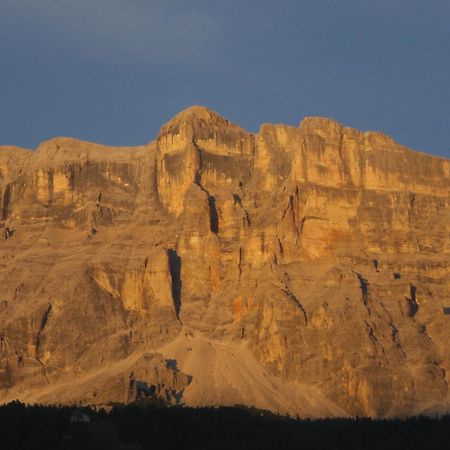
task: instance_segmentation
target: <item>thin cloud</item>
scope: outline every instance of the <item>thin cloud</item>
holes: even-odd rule
[[[43,0],[7,0],[2,10],[8,14],[13,15],[16,21],[27,27],[39,25],[40,31],[73,47],[96,58],[102,57],[127,61],[131,59],[144,60],[155,60],[168,63],[179,62],[198,62],[214,52],[214,45],[219,36],[220,26],[214,18],[198,8],[191,2],[179,0]]]

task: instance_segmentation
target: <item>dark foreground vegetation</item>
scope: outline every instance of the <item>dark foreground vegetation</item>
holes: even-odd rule
[[[59,407],[25,406],[17,401],[0,407],[0,449],[5,450],[102,449],[123,450],[165,449],[258,450],[270,449],[327,450],[403,450],[420,450],[450,449],[450,415],[439,418],[413,418],[405,420],[372,420],[366,419],[344,420],[295,420],[252,409],[238,408],[170,408],[133,406],[115,407],[110,411],[78,410],[74,407]],[[84,422],[77,419],[80,414],[89,416],[90,422]]]

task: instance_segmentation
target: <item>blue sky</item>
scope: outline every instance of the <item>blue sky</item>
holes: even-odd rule
[[[206,105],[251,131],[257,131],[264,121],[296,125],[304,116],[317,115],[331,117],[346,125],[365,130],[381,130],[410,148],[450,157],[450,2],[446,0],[228,0],[0,0],[0,144],[13,144],[33,148],[42,140],[63,135],[114,145],[138,145],[154,139],[160,126],[180,110],[192,104]]]

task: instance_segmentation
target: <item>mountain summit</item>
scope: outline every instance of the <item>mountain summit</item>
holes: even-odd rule
[[[42,143],[35,152],[0,146],[0,401],[105,405],[115,402],[145,401],[170,404],[205,405],[244,405],[307,417],[363,416],[380,417],[449,411],[450,329],[450,161],[409,150],[382,133],[361,132],[325,118],[305,118],[298,127],[265,124],[253,135],[205,107],[194,106],[178,114],[162,128],[156,140],[141,147],[109,147],[62,137]]]

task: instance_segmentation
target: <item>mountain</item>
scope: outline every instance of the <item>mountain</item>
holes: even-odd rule
[[[16,399],[26,402],[107,405],[112,402],[157,401],[170,404],[205,405],[244,405],[307,417],[362,416],[381,417],[443,412],[450,410],[448,390],[450,362],[450,161],[409,150],[382,133],[357,131],[325,118],[305,118],[298,127],[266,124],[254,135],[206,108],[194,106],[178,114],[162,128],[156,140],[141,147],[111,147],[60,137],[43,143],[34,151],[0,146],[0,403]]]

